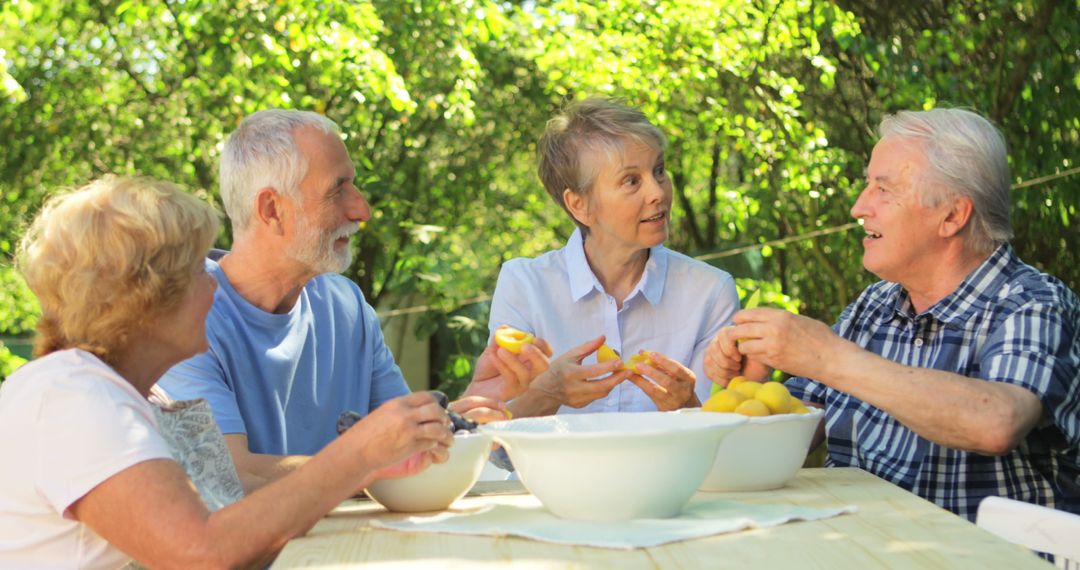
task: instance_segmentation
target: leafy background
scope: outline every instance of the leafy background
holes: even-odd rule
[[[486,337],[487,293],[503,261],[561,246],[573,225],[545,196],[534,173],[534,145],[547,119],[568,100],[595,94],[615,95],[641,107],[670,136],[669,165],[676,182],[675,227],[668,245],[731,271],[744,291],[764,289],[765,301],[829,321],[873,278],[860,267],[859,231],[848,216],[882,115],[898,110],[943,105],[972,107],[990,116],[1006,133],[1015,180],[1065,175],[1014,190],[1015,245],[1023,258],[1078,289],[1080,273],[1076,163],[1080,126],[1080,3],[1048,0],[895,2],[846,0],[541,1],[305,0],[214,2],[171,0],[10,0],[0,8],[0,221],[0,334],[0,376],[17,366],[36,317],[36,303],[9,264],[17,239],[46,196],[109,172],[150,175],[177,181],[216,205],[216,160],[223,138],[247,113],[273,106],[313,109],[341,123],[375,213],[356,241],[356,261],[348,272],[372,302],[385,310],[424,306],[411,332],[431,339],[432,386],[460,390]],[[227,248],[231,239],[225,227],[218,244]]]

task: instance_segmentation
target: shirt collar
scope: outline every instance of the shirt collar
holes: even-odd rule
[[[1009,267],[1017,259],[1010,244],[1006,243],[997,248],[988,258],[966,277],[952,293],[931,307],[930,312],[938,319],[948,324],[965,318],[970,314],[984,309],[994,302],[993,296],[1001,287],[1008,276]]]
[[[579,227],[571,235],[565,248],[567,269],[572,300],[579,301],[593,290],[607,294],[588,264],[584,251],[584,240]],[[660,244],[650,249],[650,255],[645,267],[642,277],[626,299],[632,299],[639,291],[652,304],[657,304],[661,299],[666,281],[668,262],[668,250]]]
[[[966,320],[969,315],[986,308],[992,301],[991,293],[1000,289],[1000,284],[1008,277],[1008,267],[1017,259],[1011,244],[1005,243],[998,247],[994,252],[966,277],[954,291],[928,309],[925,313],[947,325],[958,324]],[[890,295],[894,296],[893,311],[883,313],[882,318],[883,322],[895,316],[911,320],[915,316],[908,292],[897,284],[892,284]]]

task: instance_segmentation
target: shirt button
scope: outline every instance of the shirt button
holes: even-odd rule
[[[917,347],[921,347],[924,343],[923,339],[919,338],[916,338],[914,341],[915,346]]]

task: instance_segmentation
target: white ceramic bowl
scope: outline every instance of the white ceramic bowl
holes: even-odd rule
[[[717,414],[682,414],[659,412],[571,414],[496,422],[480,426],[480,431],[490,434],[505,447],[524,485],[553,513],[560,517],[577,520],[610,521],[640,518],[663,518],[677,515],[697,489],[713,463],[718,444],[730,432],[746,421],[743,417]]]
[[[441,511],[466,494],[476,482],[488,458],[492,443],[491,436],[479,433],[456,434],[447,462],[430,466],[419,474],[405,478],[377,480],[366,489],[367,494],[389,510],[401,512]]]
[[[715,463],[699,489],[703,491],[756,491],[780,488],[793,478],[805,461],[814,432],[824,414],[820,408],[809,408],[809,413],[803,415],[795,414],[786,414],[763,417],[752,417],[721,442],[716,455]],[[684,410],[685,415],[706,415],[729,416],[734,414],[706,412],[695,410]]]

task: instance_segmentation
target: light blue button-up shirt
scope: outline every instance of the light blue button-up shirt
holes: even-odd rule
[[[502,267],[492,301],[489,323],[492,332],[503,324],[531,333],[550,342],[556,357],[577,346],[602,334],[606,336],[606,343],[627,358],[642,349],[659,352],[688,366],[696,376],[696,392],[701,402],[708,398],[711,385],[703,370],[705,347],[720,328],[730,323],[740,304],[734,279],[726,272],[661,246],[653,247],[641,278],[619,309],[613,297],[606,292],[592,271],[586,259],[580,230],[575,230],[565,247],[532,259],[519,258],[506,262]],[[636,411],[656,411],[656,406],[643,391],[629,382],[622,382],[607,396],[579,409],[562,406],[557,413]],[[593,354],[585,360],[585,364],[596,362]]]

